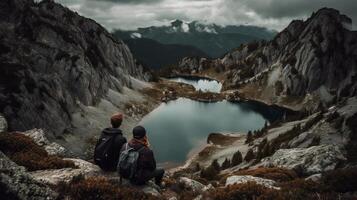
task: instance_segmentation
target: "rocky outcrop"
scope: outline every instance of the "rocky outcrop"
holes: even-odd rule
[[[3,133],[7,131],[7,122],[4,116],[0,114],[0,133]]]
[[[49,155],[55,155],[64,156],[66,153],[66,149],[62,146],[54,142],[51,142],[46,138],[45,133],[42,129],[34,129],[24,132],[20,132],[20,133],[25,135],[28,136],[33,139],[34,142],[38,145],[42,147],[46,150]]]
[[[83,17],[53,1],[47,0],[36,3],[32,0],[5,0],[0,2],[0,71],[0,110],[7,119],[11,130],[23,131],[35,128],[43,128],[57,137],[71,128],[72,114],[79,109],[80,104],[87,106],[95,105],[107,94],[108,90],[121,91],[124,86],[131,86],[131,77],[143,79],[144,75],[142,68],[137,66],[128,48],[122,41],[114,39],[105,29],[94,21]]]
[[[35,180],[26,172],[25,168],[17,165],[8,158],[0,151],[0,182],[1,188],[0,193],[1,199],[8,199],[31,200],[50,200],[56,198],[56,194],[46,185]]]
[[[195,192],[200,193],[204,190],[205,187],[206,186],[197,181],[190,179],[186,177],[180,177],[178,181],[179,183],[180,184],[186,189],[190,191],[191,191]]]
[[[318,146],[315,146],[308,148],[278,149],[272,156],[262,160],[262,162],[257,166],[272,167],[278,167],[297,170],[299,172],[306,175],[310,175],[319,173],[331,170],[333,170],[340,164],[346,160],[343,153],[338,146],[332,145],[322,145]]]
[[[79,159],[70,159],[68,158],[63,160],[68,160],[73,161],[77,169],[69,168],[58,169],[40,170],[30,172],[30,174],[34,179],[46,184],[51,185],[55,185],[61,182],[69,182],[75,177],[82,176],[86,177],[95,176],[101,175],[102,171],[101,170],[98,166],[83,160]]]
[[[276,189],[280,189],[279,187],[275,187],[276,182],[272,180],[256,177],[248,175],[243,176],[239,176],[233,175],[235,176],[229,176],[226,181],[225,185],[228,186],[228,185],[239,184],[250,182],[254,182],[257,184],[262,185],[268,188]]]
[[[334,96],[338,98],[354,96],[357,94],[357,59],[357,36],[356,32],[351,30],[352,20],[344,15],[340,14],[337,10],[326,8],[322,8],[305,21],[299,20],[295,20],[272,40],[268,42],[257,42],[244,45],[226,54],[223,58],[209,61],[205,61],[215,68],[220,73],[223,66],[225,74],[225,88],[237,88],[252,83],[259,85],[262,89],[259,95],[269,93],[272,94],[264,99],[277,98],[276,96],[293,95],[301,96],[311,93],[316,93],[325,104],[334,101]],[[185,63],[186,68],[193,69],[192,65],[196,65],[197,71],[203,65],[197,61],[200,59],[192,59],[184,58],[181,63]]]

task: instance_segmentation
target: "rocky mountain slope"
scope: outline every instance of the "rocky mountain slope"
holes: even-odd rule
[[[198,70],[202,72],[209,68],[213,68],[217,71],[224,72],[219,78],[224,81],[226,89],[240,88],[242,92],[255,98],[263,99],[268,102],[273,103],[288,103],[288,96],[292,96],[298,99],[309,94],[316,95],[325,104],[335,102],[344,97],[355,96],[357,91],[357,62],[356,58],[357,50],[357,37],[356,32],[351,30],[351,19],[334,9],[322,8],[305,21],[299,20],[295,20],[272,40],[267,42],[259,42],[242,45],[235,50],[228,53],[221,59],[211,60],[192,58],[185,58],[181,63],[181,67],[191,67],[191,70]],[[191,63],[197,63],[201,64],[195,65],[196,69],[192,68]]]
[[[107,94],[109,90],[120,92],[127,86],[131,86],[134,79],[145,79],[147,75],[140,66],[137,66],[127,46],[121,41],[112,37],[103,27],[92,20],[85,18],[53,1],[43,1],[37,4],[31,0],[5,0],[0,2],[0,102],[0,111],[8,120],[10,130],[27,130],[32,128],[41,127],[49,131],[51,137],[61,135],[72,127],[73,118],[72,114],[80,110],[80,106],[88,106],[97,105]]]
[[[123,41],[127,44],[134,56],[139,62],[152,69],[159,69],[165,67],[176,65],[181,59],[188,56],[201,57],[210,57],[206,53],[195,47],[187,45],[173,44],[163,44],[151,39],[145,38],[138,38],[134,39],[127,39]]]
[[[223,55],[227,52],[241,44],[254,41],[267,40],[273,38],[277,32],[269,30],[265,28],[252,26],[243,26],[245,25],[237,26],[232,25],[230,26],[221,26],[214,24],[206,24],[195,21],[189,23],[179,20],[175,20],[168,26],[164,26],[140,28],[138,30],[128,31],[117,30],[112,33],[122,39],[137,38],[147,38],[152,39],[164,44],[172,44],[191,45],[201,50],[210,56],[215,58]]]
[[[0,65],[2,72],[0,76],[0,113],[4,113],[5,117],[0,114],[0,195],[2,199],[120,199],[124,200],[141,199],[176,199],[215,200],[238,199],[356,199],[357,173],[357,106],[355,74],[356,70],[356,33],[347,29],[350,19],[331,9],[321,9],[306,21],[295,21],[272,41],[244,45],[220,59],[184,59],[173,73],[181,72],[212,76],[224,82],[227,91],[219,96],[232,95],[232,101],[242,100],[241,96],[287,105],[300,105],[302,115],[297,118],[287,118],[267,125],[261,130],[239,135],[211,134],[207,145],[181,168],[174,169],[166,173],[162,189],[150,182],[142,187],[134,186],[127,182],[120,184],[116,173],[105,173],[92,163],[76,158],[68,158],[67,149],[80,154],[94,145],[82,146],[83,142],[99,132],[114,110],[128,111],[122,128],[127,129],[142,116],[149,103],[137,90],[149,85],[143,81],[147,77],[140,67],[136,66],[128,48],[120,41],[115,40],[102,28],[92,20],[86,19],[51,1],[35,3],[31,0],[5,0],[0,3]],[[165,94],[167,86],[162,81],[157,89],[157,98]],[[64,145],[53,142],[55,136],[64,138]],[[310,104],[316,109],[308,109]],[[31,129],[35,127],[46,129]],[[76,134],[62,134],[72,132]]]

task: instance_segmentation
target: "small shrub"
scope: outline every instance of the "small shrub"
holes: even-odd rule
[[[72,161],[66,161],[59,157],[58,156],[50,155],[41,147],[39,146],[29,137],[19,133],[8,133],[0,135],[0,150],[5,153],[8,157],[16,163],[25,167],[30,171],[48,169],[73,168],[77,168]]]
[[[232,166],[236,166],[242,163],[243,162],[243,158],[241,153],[242,152],[238,151],[235,153],[234,154],[232,158],[231,166],[234,167]]]
[[[348,161],[352,162],[356,162],[357,160],[357,125],[356,127],[357,121],[357,113],[355,113],[355,114],[347,119],[346,120],[346,124],[349,128],[351,131],[350,136],[349,134],[350,140],[346,146],[347,153],[347,157]]]
[[[214,167],[211,165],[210,166],[200,171],[202,172],[200,174],[201,178],[204,178],[208,180],[214,180],[216,179],[219,172],[219,170],[218,170]]]
[[[357,167],[351,167],[353,168],[339,169],[327,172],[323,175],[321,180],[326,187],[337,192],[348,192],[357,191]]]
[[[283,91],[284,89],[284,87],[281,81],[277,81],[275,84],[275,95],[279,96]]]
[[[249,149],[245,157],[244,158],[245,161],[248,162],[254,159],[255,159],[255,155],[252,149]]]
[[[211,166],[217,170],[218,171],[219,171],[221,167],[220,166],[217,159],[216,159],[212,161]]]

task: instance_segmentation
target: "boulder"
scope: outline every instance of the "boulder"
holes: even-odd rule
[[[1,199],[8,199],[31,200],[50,200],[56,198],[56,193],[43,183],[39,182],[34,179],[26,172],[25,168],[17,165],[13,162],[4,154],[0,150],[0,186],[1,184],[0,195]]]
[[[268,188],[276,189],[280,189],[279,187],[275,187],[276,182],[272,180],[256,177],[249,175],[239,176],[235,175],[227,178],[225,185],[227,186],[235,184],[238,184],[250,182],[254,182],[257,184],[262,185]]]
[[[281,149],[274,153],[272,156],[262,160],[261,164],[258,166],[271,167],[278,167],[297,170],[302,173],[306,175],[310,175],[320,173],[326,171],[335,169],[338,164],[346,160],[343,153],[339,147],[335,145],[321,145],[319,146],[315,146],[308,148]]]
[[[7,122],[5,118],[5,117],[0,114],[0,133],[6,132],[8,127],[7,126]]]
[[[57,169],[41,170],[30,172],[30,175],[35,179],[41,182],[46,184],[55,185],[59,183],[60,182],[70,182],[73,178],[74,177],[82,175],[86,177],[100,175],[102,172],[100,168],[98,166],[86,161],[79,159],[73,159],[67,158],[63,160],[69,160],[73,161],[76,167],[78,167],[77,169],[69,168]]]
[[[183,185],[185,189],[190,190],[194,192],[198,192],[198,193],[202,192],[205,187],[206,186],[197,181],[184,177],[180,177],[178,182]]]
[[[66,152],[66,149],[62,146],[54,142],[50,142],[46,137],[44,131],[41,129],[34,129],[24,132],[19,132],[31,138],[32,138],[35,143],[42,147],[46,150],[48,154],[53,155],[55,155],[64,156]]]

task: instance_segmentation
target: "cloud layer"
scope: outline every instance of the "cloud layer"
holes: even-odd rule
[[[272,29],[280,30],[287,26],[292,19],[304,19],[311,15],[312,12],[324,7],[336,8],[353,19],[355,26],[357,19],[357,0],[55,0],[63,4],[85,16],[94,19],[109,29],[135,29],[139,27],[144,27],[156,25],[164,25],[175,19],[181,19],[187,21],[191,21],[196,20],[224,25],[239,24],[245,24],[263,26]]]

